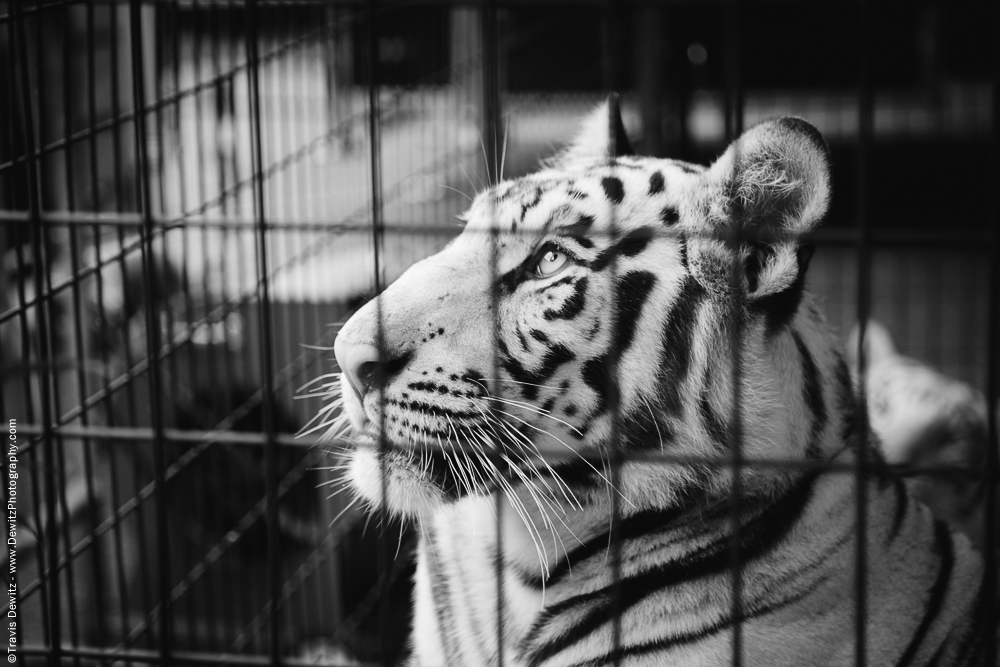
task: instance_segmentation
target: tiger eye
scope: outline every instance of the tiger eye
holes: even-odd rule
[[[539,277],[547,277],[553,275],[564,267],[568,260],[568,256],[563,252],[554,249],[550,249],[544,254],[538,262],[535,271]]]

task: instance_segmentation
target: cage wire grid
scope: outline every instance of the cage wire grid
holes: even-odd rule
[[[600,99],[598,93],[517,92],[518,66],[510,54],[539,38],[552,15],[520,20],[529,2],[323,2],[315,0],[0,2],[0,43],[6,106],[0,158],[4,261],[0,310],[0,413],[16,420],[19,465],[17,545],[18,642],[22,659],[61,663],[350,664],[345,647],[365,664],[391,664],[401,649],[408,610],[411,533],[380,512],[366,533],[364,516],[324,490],[331,458],[314,433],[295,437],[322,408],[322,377],[331,370],[336,325],[413,261],[438,249],[458,231],[448,220],[464,208],[463,195],[499,178],[510,137],[529,146],[539,128],[516,124],[518,116],[570,118]],[[1000,398],[1000,160],[996,48],[992,48],[986,85],[958,91],[958,117],[929,130],[968,141],[956,125],[988,147],[979,226],[912,229],[881,225],[879,140],[907,107],[880,93],[875,71],[877,2],[842,3],[858,35],[850,94],[823,98],[857,120],[845,130],[827,118],[835,155],[854,162],[849,184],[836,183],[853,201],[849,223],[816,232],[816,244],[835,255],[818,277],[835,325],[889,311],[898,323],[928,320],[876,293],[889,268],[903,272],[944,248],[955,253],[923,287],[940,292],[978,285],[968,304],[930,314],[957,318],[972,351],[939,358],[947,369],[984,388],[990,407]],[[626,124],[643,126],[652,152],[705,161],[745,127],[788,101],[748,87],[746,21],[756,9],[788,3],[708,2],[723,52],[716,98],[686,97],[673,141],[649,131],[648,119],[662,104],[626,107]],[[684,3],[531,3],[529,7],[592,12],[601,46],[592,77],[603,91],[639,89],[642,100],[663,95],[652,73],[625,76],[623,25]],[[856,663],[866,664],[865,442],[857,465],[828,471],[857,477]],[[733,457],[714,461],[612,449],[612,484],[625,458],[732,468],[801,465],[793,461],[744,461],[738,427],[728,434]],[[987,494],[987,553],[996,553],[996,446],[981,471]],[[740,553],[733,547],[734,664],[740,664]],[[413,59],[401,23],[448,46]],[[715,138],[694,140],[707,110],[716,112]],[[620,543],[612,539],[611,568],[620,574]],[[996,588],[996,564],[989,558],[984,586]],[[504,591],[503,549],[496,564],[497,592]],[[669,43],[638,29],[640,46]],[[989,442],[997,443],[996,410],[989,409]],[[948,332],[911,345],[941,345]],[[502,637],[502,595],[498,595],[497,634]],[[731,498],[735,519],[741,494],[737,483]],[[986,627],[996,627],[996,606],[989,607]],[[613,535],[621,509],[615,495]]]

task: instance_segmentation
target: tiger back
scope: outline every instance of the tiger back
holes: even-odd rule
[[[997,596],[983,587],[983,563],[971,546],[914,501],[873,452],[865,455],[865,485],[858,490],[854,470],[865,447],[865,426],[841,351],[804,283],[812,250],[802,239],[822,221],[831,191],[826,143],[811,125],[795,117],[768,121],[748,130],[710,167],[633,155],[613,98],[587,118],[575,143],[535,174],[489,187],[473,201],[462,234],[439,253],[418,263],[347,322],[336,339],[344,422],[349,422],[348,476],[360,500],[416,520],[420,532],[414,602],[413,665],[730,665],[737,650],[746,665],[853,665],[861,609],[868,665],[979,665],[986,645],[985,610]]]

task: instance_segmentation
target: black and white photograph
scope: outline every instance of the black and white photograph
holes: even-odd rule
[[[2,606],[9,664],[45,667],[1000,667],[1000,4],[987,0],[0,0],[0,375],[7,596]]]

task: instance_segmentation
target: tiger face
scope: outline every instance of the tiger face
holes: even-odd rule
[[[819,315],[802,290],[810,250],[798,237],[814,228],[825,212],[829,193],[827,149],[816,130],[802,120],[784,117],[747,130],[710,168],[632,155],[613,99],[593,112],[572,147],[535,174],[498,184],[479,194],[466,214],[464,232],[442,251],[416,264],[345,323],[336,340],[344,412],[355,434],[348,472],[355,490],[368,502],[417,517],[446,504],[499,491],[513,497],[527,488],[536,501],[580,506],[608,495],[610,457],[626,455],[616,489],[634,506],[663,506],[693,486],[725,493],[732,476],[696,461],[729,456],[734,429],[739,429],[744,457],[797,458],[818,454],[813,437],[826,417],[811,405],[836,397],[802,396],[788,377],[815,383],[816,367],[830,361],[811,358],[800,336],[826,334]],[[690,466],[666,466],[628,457],[648,450],[690,459]]]

